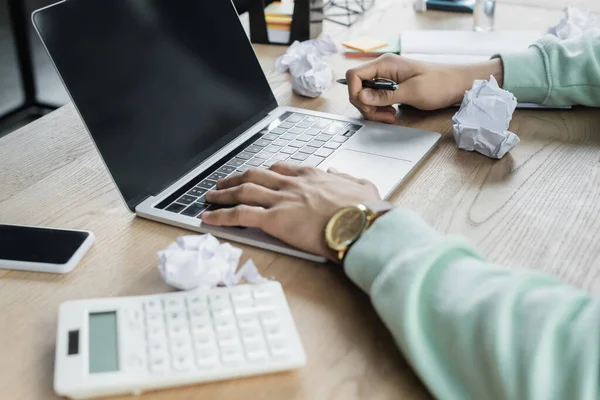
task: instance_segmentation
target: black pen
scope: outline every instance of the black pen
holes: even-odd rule
[[[389,79],[383,78],[375,78],[371,80],[362,80],[362,87],[365,88],[394,91],[399,88],[399,84]],[[347,85],[347,79],[338,79],[337,82],[341,84]]]

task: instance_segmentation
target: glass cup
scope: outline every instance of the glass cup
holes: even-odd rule
[[[476,0],[474,11],[474,23],[473,30],[480,32],[489,32],[493,30],[494,26],[494,16],[495,12],[496,0]]]

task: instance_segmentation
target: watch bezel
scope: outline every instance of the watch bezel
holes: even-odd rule
[[[328,247],[335,251],[344,251],[358,239],[367,227],[369,222],[366,207],[361,205],[357,206],[347,206],[340,209],[331,217],[326,226],[325,231],[325,236]],[[350,211],[355,211],[359,210],[362,217],[362,223],[360,228],[353,237],[341,243],[336,244],[334,238],[333,233],[336,223],[340,220],[341,216]]]

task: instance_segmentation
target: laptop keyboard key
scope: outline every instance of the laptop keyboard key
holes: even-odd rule
[[[286,121],[286,122],[290,122],[295,123],[300,121],[304,118],[300,115],[296,114],[293,114],[287,118]]]
[[[310,128],[312,129],[307,129],[304,133],[308,135],[315,136],[321,133],[321,130],[319,129]]]
[[[288,146],[280,150],[280,153],[288,154],[292,154],[296,152],[297,150],[297,149],[290,146]]]
[[[291,164],[300,165],[302,160],[298,160],[290,158],[291,159],[286,160],[286,163]],[[302,154],[304,153],[299,153]]]
[[[237,171],[238,173],[242,173],[250,169],[255,168],[254,166],[248,165],[247,164],[240,167],[238,167]]]
[[[245,160],[240,158],[235,158],[226,163],[230,166],[236,167],[240,166],[244,164]],[[250,156],[248,159],[251,158]]]
[[[302,165],[304,165],[312,167],[317,167],[324,159],[323,157],[315,156],[316,155],[311,155],[308,159],[303,162]]]
[[[277,135],[267,134],[260,139],[256,140],[253,144],[254,145],[262,147],[265,147],[269,145],[271,141],[277,138],[278,137]],[[273,137],[273,139],[270,138]]]
[[[316,147],[318,148],[324,146],[326,142],[320,140],[314,139],[308,143],[309,146]]]
[[[331,149],[335,149],[339,148],[341,144],[333,141],[331,141],[323,145],[324,148]]]
[[[176,201],[179,203],[188,205],[192,203],[196,200],[196,197],[188,195],[184,195]]]
[[[194,196],[199,197],[206,193],[206,190],[201,188],[195,187],[193,188],[187,192],[190,195]]]
[[[213,173],[206,178],[215,181],[217,181],[221,179],[223,179],[227,177],[227,174],[222,173],[218,172],[215,172]]]
[[[272,160],[268,160],[263,163],[263,166],[268,168],[274,164],[278,162],[278,160],[276,160],[270,159]]]
[[[276,128],[272,130],[269,132],[278,135],[284,134],[286,131],[286,129],[280,128]]]
[[[336,136],[332,138],[332,141],[340,143],[343,143],[347,141],[348,139],[347,137],[343,136]]]
[[[254,158],[266,160],[271,158],[275,153],[273,152],[263,151],[257,154],[256,154]]]
[[[319,148],[314,154],[314,155],[327,158],[328,157],[333,153],[333,150],[328,149],[324,148]]]
[[[354,131],[357,131],[363,127],[360,125],[353,124],[349,124],[346,128],[346,129]]]
[[[230,165],[225,165],[218,169],[217,172],[223,173],[228,175],[234,172],[235,171],[235,167],[229,166]]]
[[[288,133],[285,134],[280,136],[281,139],[279,140],[284,139],[290,141],[295,140],[297,135],[292,134]],[[274,144],[278,144],[276,140],[274,143]]]
[[[308,142],[312,140],[312,137],[309,135],[303,135],[305,134],[298,136],[297,140],[301,141]]]
[[[252,167],[257,167],[261,165],[262,164],[264,160],[256,158],[253,158],[247,162],[247,165],[254,166]]]
[[[320,140],[326,142],[332,138],[334,136],[327,134],[323,133],[319,135],[314,139]]]
[[[273,153],[278,153],[281,149],[284,146],[272,145],[271,145],[267,147],[266,146],[265,151],[267,151]]]
[[[235,157],[238,158],[239,158],[243,160],[247,160],[253,157],[253,155],[255,154],[244,151],[240,153]],[[233,165],[232,163],[228,163],[229,165]]]
[[[244,152],[246,152],[254,154],[260,152],[262,149],[262,147],[253,145],[251,145],[244,149]]]
[[[177,203],[173,203],[167,207],[166,210],[174,213],[178,213],[183,210],[186,206],[182,204]]]
[[[182,215],[184,215],[192,217],[196,217],[198,215],[207,208],[208,208],[208,205],[199,203],[194,203],[181,212]]]
[[[314,153],[317,149],[317,148],[310,146],[305,146],[299,150],[299,152],[304,153],[310,154]]]
[[[304,131],[306,130],[297,128],[293,128],[288,131],[289,133],[298,135],[304,133]]]
[[[311,122],[307,122],[305,119],[304,121],[297,123],[296,126],[298,128],[310,128],[313,124]]]
[[[355,131],[349,130],[348,130],[342,134],[344,135],[342,136],[348,137],[352,137],[354,135]]]
[[[289,146],[296,148],[300,148],[306,145],[304,144],[306,143],[296,140],[295,141],[289,144]]]
[[[306,160],[310,155],[305,153],[300,153],[300,152],[291,156],[291,159],[302,161]]]
[[[285,129],[288,129],[293,127],[294,125],[293,123],[289,122],[281,122],[278,127]]]
[[[316,128],[323,129],[327,127],[331,124],[332,121],[327,119],[322,118],[313,125],[313,128]]]
[[[285,161],[289,156],[287,154],[281,153],[277,153],[279,154],[274,155],[272,159],[274,160],[281,161]]]
[[[282,147],[287,145],[291,140],[294,140],[294,137],[290,138],[292,139],[283,140],[285,139],[279,139],[274,141],[273,144],[278,146],[282,146]],[[284,134],[282,137],[285,136]]]
[[[211,180],[206,179],[202,181],[196,186],[205,189],[210,189],[216,186],[216,182]]]

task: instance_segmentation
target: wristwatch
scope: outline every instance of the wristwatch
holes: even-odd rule
[[[328,247],[337,253],[337,257],[340,262],[343,261],[348,250],[373,223],[380,216],[393,209],[393,205],[384,201],[376,201],[342,208],[333,215],[328,222],[325,229],[325,240]]]

